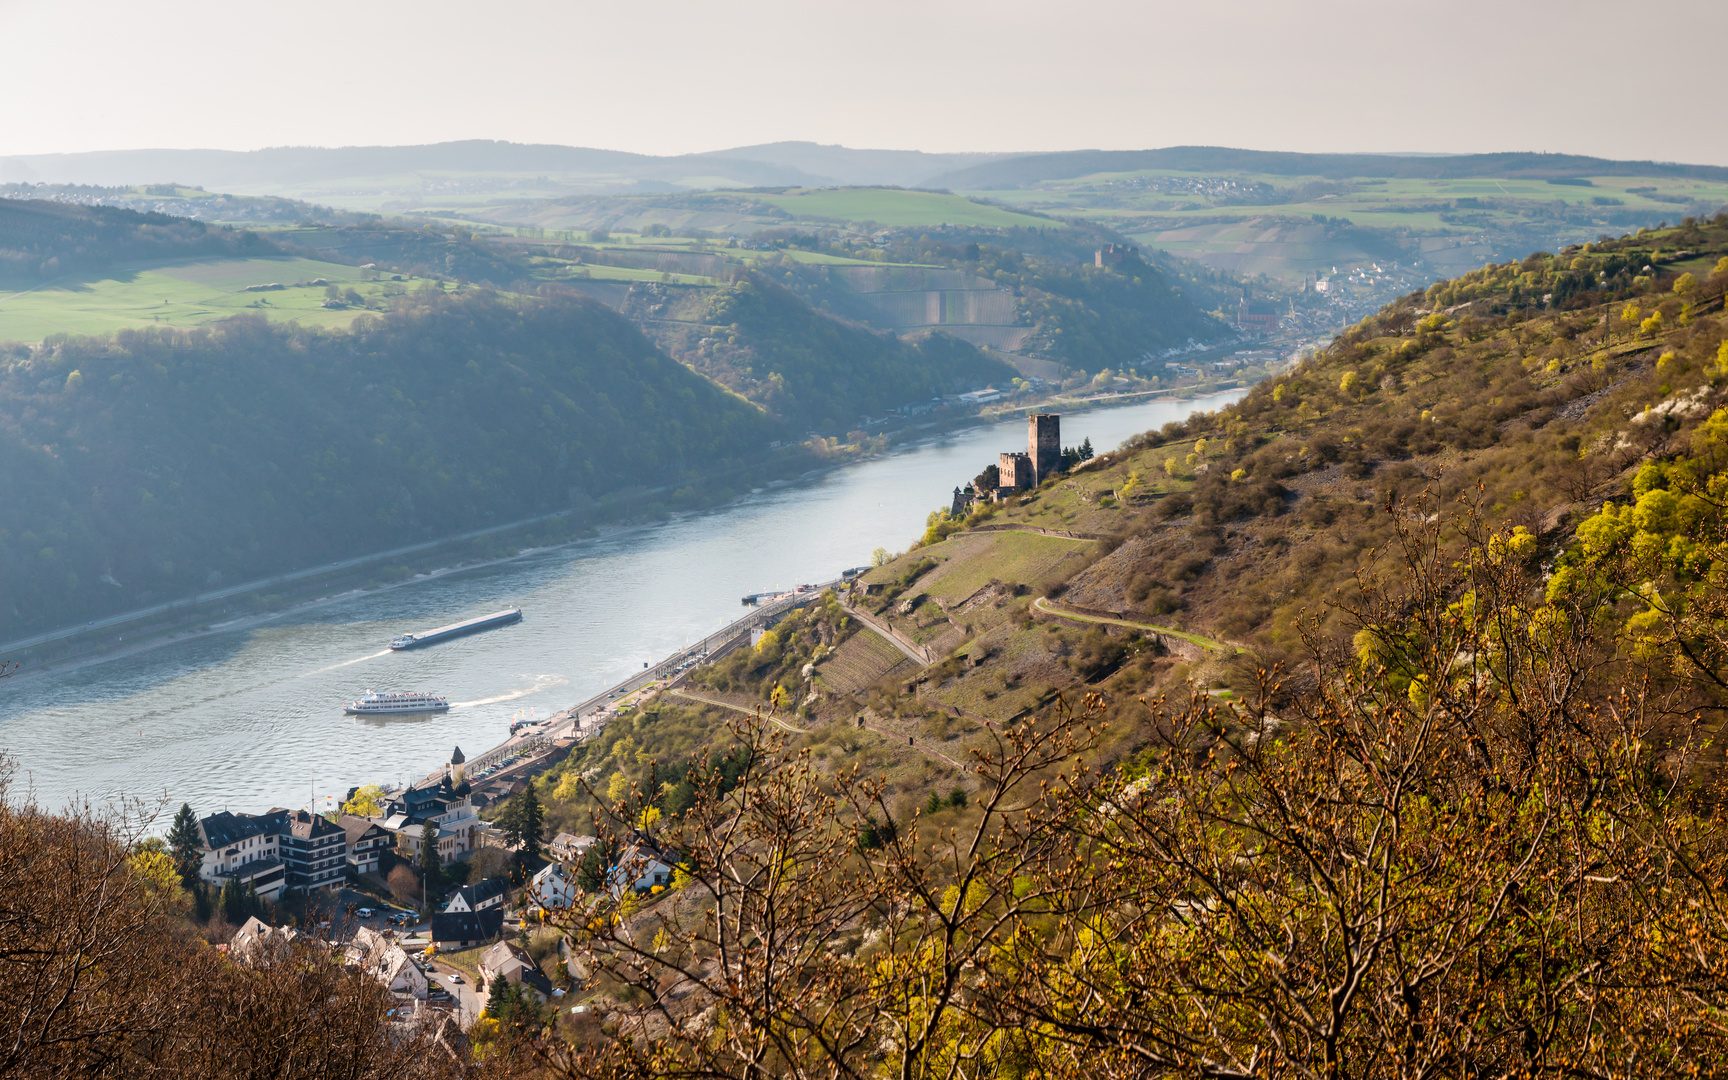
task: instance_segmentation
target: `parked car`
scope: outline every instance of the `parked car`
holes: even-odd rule
[[[367,907],[361,907],[356,910],[356,916],[363,919],[371,918],[374,914],[374,909]]]
[[[460,974],[453,974],[449,976],[449,981],[453,984],[462,984],[464,981]]]

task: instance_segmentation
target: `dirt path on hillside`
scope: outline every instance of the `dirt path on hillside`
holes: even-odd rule
[[[700,703],[726,709],[751,716],[761,715],[765,719],[790,732],[801,734],[809,734],[809,729],[796,727],[772,715],[754,708],[739,705],[713,697],[679,689],[673,689],[666,692]],[[940,759],[962,772],[968,771],[964,764],[943,752],[927,745],[913,736],[877,725],[865,723],[858,726],[897,741],[901,737],[908,737],[910,747],[931,757]]]
[[[1180,639],[1215,652],[1245,652],[1245,649],[1192,633],[1154,624],[1136,622],[1123,619],[1087,615],[1058,609],[1049,605],[1046,597],[1040,597],[1032,603],[1034,608],[1041,613],[1080,622],[1108,625],[1114,625],[1143,630]]]

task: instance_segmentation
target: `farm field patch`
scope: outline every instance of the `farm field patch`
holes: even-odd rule
[[[776,207],[797,217],[849,222],[870,222],[889,227],[911,227],[946,224],[1009,228],[1062,227],[1059,222],[973,201],[962,196],[933,192],[870,188],[842,188],[799,191],[782,194],[751,194],[750,198]]]
[[[292,321],[323,327],[347,327],[364,308],[324,309],[326,285],[295,284],[320,279],[344,289],[353,288],[363,295],[382,295],[388,285],[401,289],[406,283],[363,282],[355,267],[301,258],[255,258],[180,262],[110,270],[97,275],[41,283],[0,281],[0,340],[37,341],[56,333],[105,334],[130,326],[190,327],[244,313],[258,314],[274,321]],[[247,293],[248,285],[282,284],[285,288]]]
[[[1027,532],[970,533],[963,538],[951,538],[924,550],[934,557],[950,554],[943,548],[966,543],[964,557],[954,557],[921,588],[950,605],[961,602],[992,580],[1037,582],[1049,576],[1065,562],[1083,560],[1091,543]]]

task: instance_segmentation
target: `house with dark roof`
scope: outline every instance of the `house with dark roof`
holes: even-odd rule
[[[199,876],[219,888],[231,881],[242,887],[253,887],[262,898],[277,900],[288,887],[287,867],[282,857],[280,840],[287,823],[287,810],[273,810],[261,815],[235,814],[225,811],[205,817],[199,821],[201,857]]]
[[[434,948],[440,950],[468,948],[495,941],[502,932],[504,913],[501,907],[495,907],[484,911],[474,912],[450,912],[434,913],[431,917],[430,937]]]
[[[608,887],[615,897],[627,890],[638,892],[649,892],[655,888],[670,885],[679,857],[676,853],[662,849],[646,835],[637,832],[624,848],[607,875]]]
[[[372,819],[344,813],[338,820],[338,824],[344,831],[347,843],[349,868],[354,874],[375,873],[379,871],[382,853],[393,846],[393,835],[378,822]]]
[[[199,820],[202,858],[199,875],[218,887],[232,881],[243,887],[254,887],[261,897],[273,900],[290,891],[300,892],[337,887],[346,879],[348,846],[345,829],[307,811],[275,808],[263,814],[237,814],[224,811]]]
[[[575,862],[580,860],[591,845],[595,843],[595,837],[586,835],[578,835],[560,831],[547,846],[547,853],[553,859],[564,862]]]
[[[390,795],[384,809],[384,816],[391,819],[403,818],[407,824],[420,824],[428,819],[444,815],[459,803],[465,803],[471,788],[464,776],[465,756],[458,746],[454,748],[450,761],[437,779],[416,784]]]
[[[566,909],[573,907],[580,892],[573,873],[562,863],[550,862],[533,876],[529,884],[528,891],[533,900],[543,908],[550,910]]]
[[[502,941],[483,951],[477,966],[482,979],[482,985],[476,988],[486,990],[501,980],[515,983],[534,992],[543,1003],[554,995],[552,985],[527,952],[514,942]]]
[[[386,810],[386,815],[391,818],[404,817],[408,823],[419,824],[429,817],[440,815],[446,810],[453,795],[446,782],[441,780],[437,783],[412,786],[397,793],[391,798]]]
[[[466,885],[457,890],[445,908],[445,912],[481,911],[504,906],[509,884],[506,878],[492,877],[480,882]]]
[[[287,882],[289,890],[304,892],[338,887],[347,879],[347,833],[342,827],[306,810],[297,810],[287,814],[286,828],[281,836],[279,848],[287,870]]]

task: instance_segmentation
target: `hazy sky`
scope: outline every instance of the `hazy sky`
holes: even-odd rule
[[[1728,165],[1728,123],[1721,115],[1719,48],[1728,37],[1728,1],[1676,0],[1648,9],[1597,0],[1231,0],[1227,4],[1141,0],[852,0],[625,0],[357,1],[343,5],[139,3],[135,0],[1,0],[0,154],[156,147],[401,144],[483,137],[673,154],[793,138],[876,148],[998,151],[1204,144],[1311,151],[1441,151],[1540,150]]]

